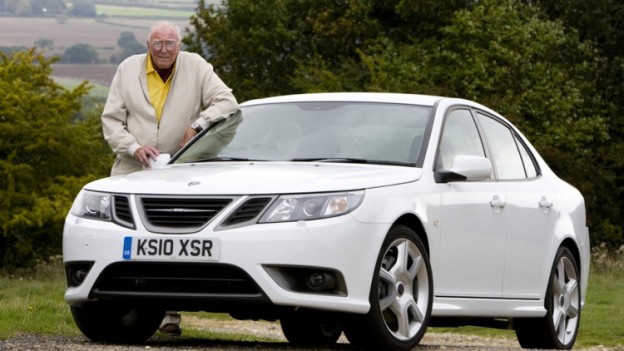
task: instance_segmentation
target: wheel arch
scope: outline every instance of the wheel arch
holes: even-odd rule
[[[579,277],[579,284],[581,284],[580,292],[581,294],[581,307],[584,306],[587,289],[589,272],[589,263],[590,257],[584,257],[587,256],[583,254],[577,242],[571,238],[566,238],[561,242],[560,247],[564,247],[570,250],[575,260],[576,260]]]
[[[576,260],[578,267],[579,271],[581,268],[582,264],[582,260],[581,256],[580,251],[575,241],[570,238],[565,238],[560,245],[560,247],[565,247],[569,249],[573,255],[575,260]]]
[[[428,255],[429,245],[423,224],[415,214],[405,213],[391,222],[375,265],[375,272],[369,294],[370,310],[366,315],[350,315],[343,323],[344,334],[352,344],[366,349],[385,350],[410,350],[418,344],[426,331],[431,318],[433,302],[433,276],[429,259],[407,258],[413,255],[422,257]],[[417,272],[412,271],[411,267],[417,267]],[[379,304],[383,299],[385,307]],[[406,304],[406,298],[412,301]],[[421,312],[415,313],[415,308]]]
[[[413,230],[419,237],[422,241],[425,246],[428,255],[431,256],[430,244],[423,225],[420,219],[416,215],[412,214],[404,214],[397,219],[394,224],[397,225],[397,224],[406,226]]]
[[[579,283],[581,286],[581,305],[585,305],[585,298],[589,281],[590,265],[591,257],[589,235],[589,230],[585,222],[585,217],[584,206],[582,200],[572,201],[577,199],[575,198],[570,199],[566,198],[562,199],[558,198],[559,202],[563,203],[562,207],[559,212],[559,218],[555,226],[555,234],[553,238],[552,247],[558,249],[564,247],[569,249],[576,261],[579,275]],[[552,253],[554,261],[555,249]]]

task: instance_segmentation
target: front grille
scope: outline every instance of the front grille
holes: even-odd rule
[[[206,225],[221,211],[232,202],[233,198],[211,198],[189,197],[158,197],[140,196],[139,201],[141,208],[140,214],[146,228],[152,232],[161,233],[188,233],[198,231]]]
[[[251,221],[257,218],[263,211],[267,205],[272,199],[271,197],[263,197],[259,198],[252,198],[247,200],[232,213],[222,224],[222,226],[230,226],[239,224]]]
[[[113,217],[115,222],[125,227],[134,228],[134,221],[131,210],[130,205],[129,197],[126,195],[117,195],[113,195],[113,205],[114,203],[113,211]]]
[[[177,262],[173,263],[153,262],[118,262],[110,265],[102,272],[91,293],[91,297],[127,297],[176,298],[187,298],[208,300],[212,298],[217,299],[237,298],[257,299],[262,300],[265,296],[247,273],[235,266],[216,263],[189,263]]]

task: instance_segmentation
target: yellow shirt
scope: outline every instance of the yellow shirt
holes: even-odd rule
[[[166,82],[163,82],[157,71],[154,68],[152,62],[151,55],[147,54],[147,61],[146,66],[148,90],[151,102],[155,109],[158,123],[160,122],[164,105],[171,86],[171,81],[175,71],[175,65],[172,74],[168,78]]]

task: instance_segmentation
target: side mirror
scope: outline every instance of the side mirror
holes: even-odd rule
[[[453,160],[450,168],[438,171],[434,174],[436,182],[441,183],[445,183],[455,181],[477,181],[489,179],[490,176],[493,170],[491,162],[485,157],[469,155],[457,155]]]

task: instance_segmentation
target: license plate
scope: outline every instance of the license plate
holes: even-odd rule
[[[220,242],[216,239],[163,238],[143,237],[134,237],[129,236],[124,237],[122,257],[127,260],[136,259],[162,259],[166,258],[173,259],[177,258],[184,259],[215,260],[219,260]]]

